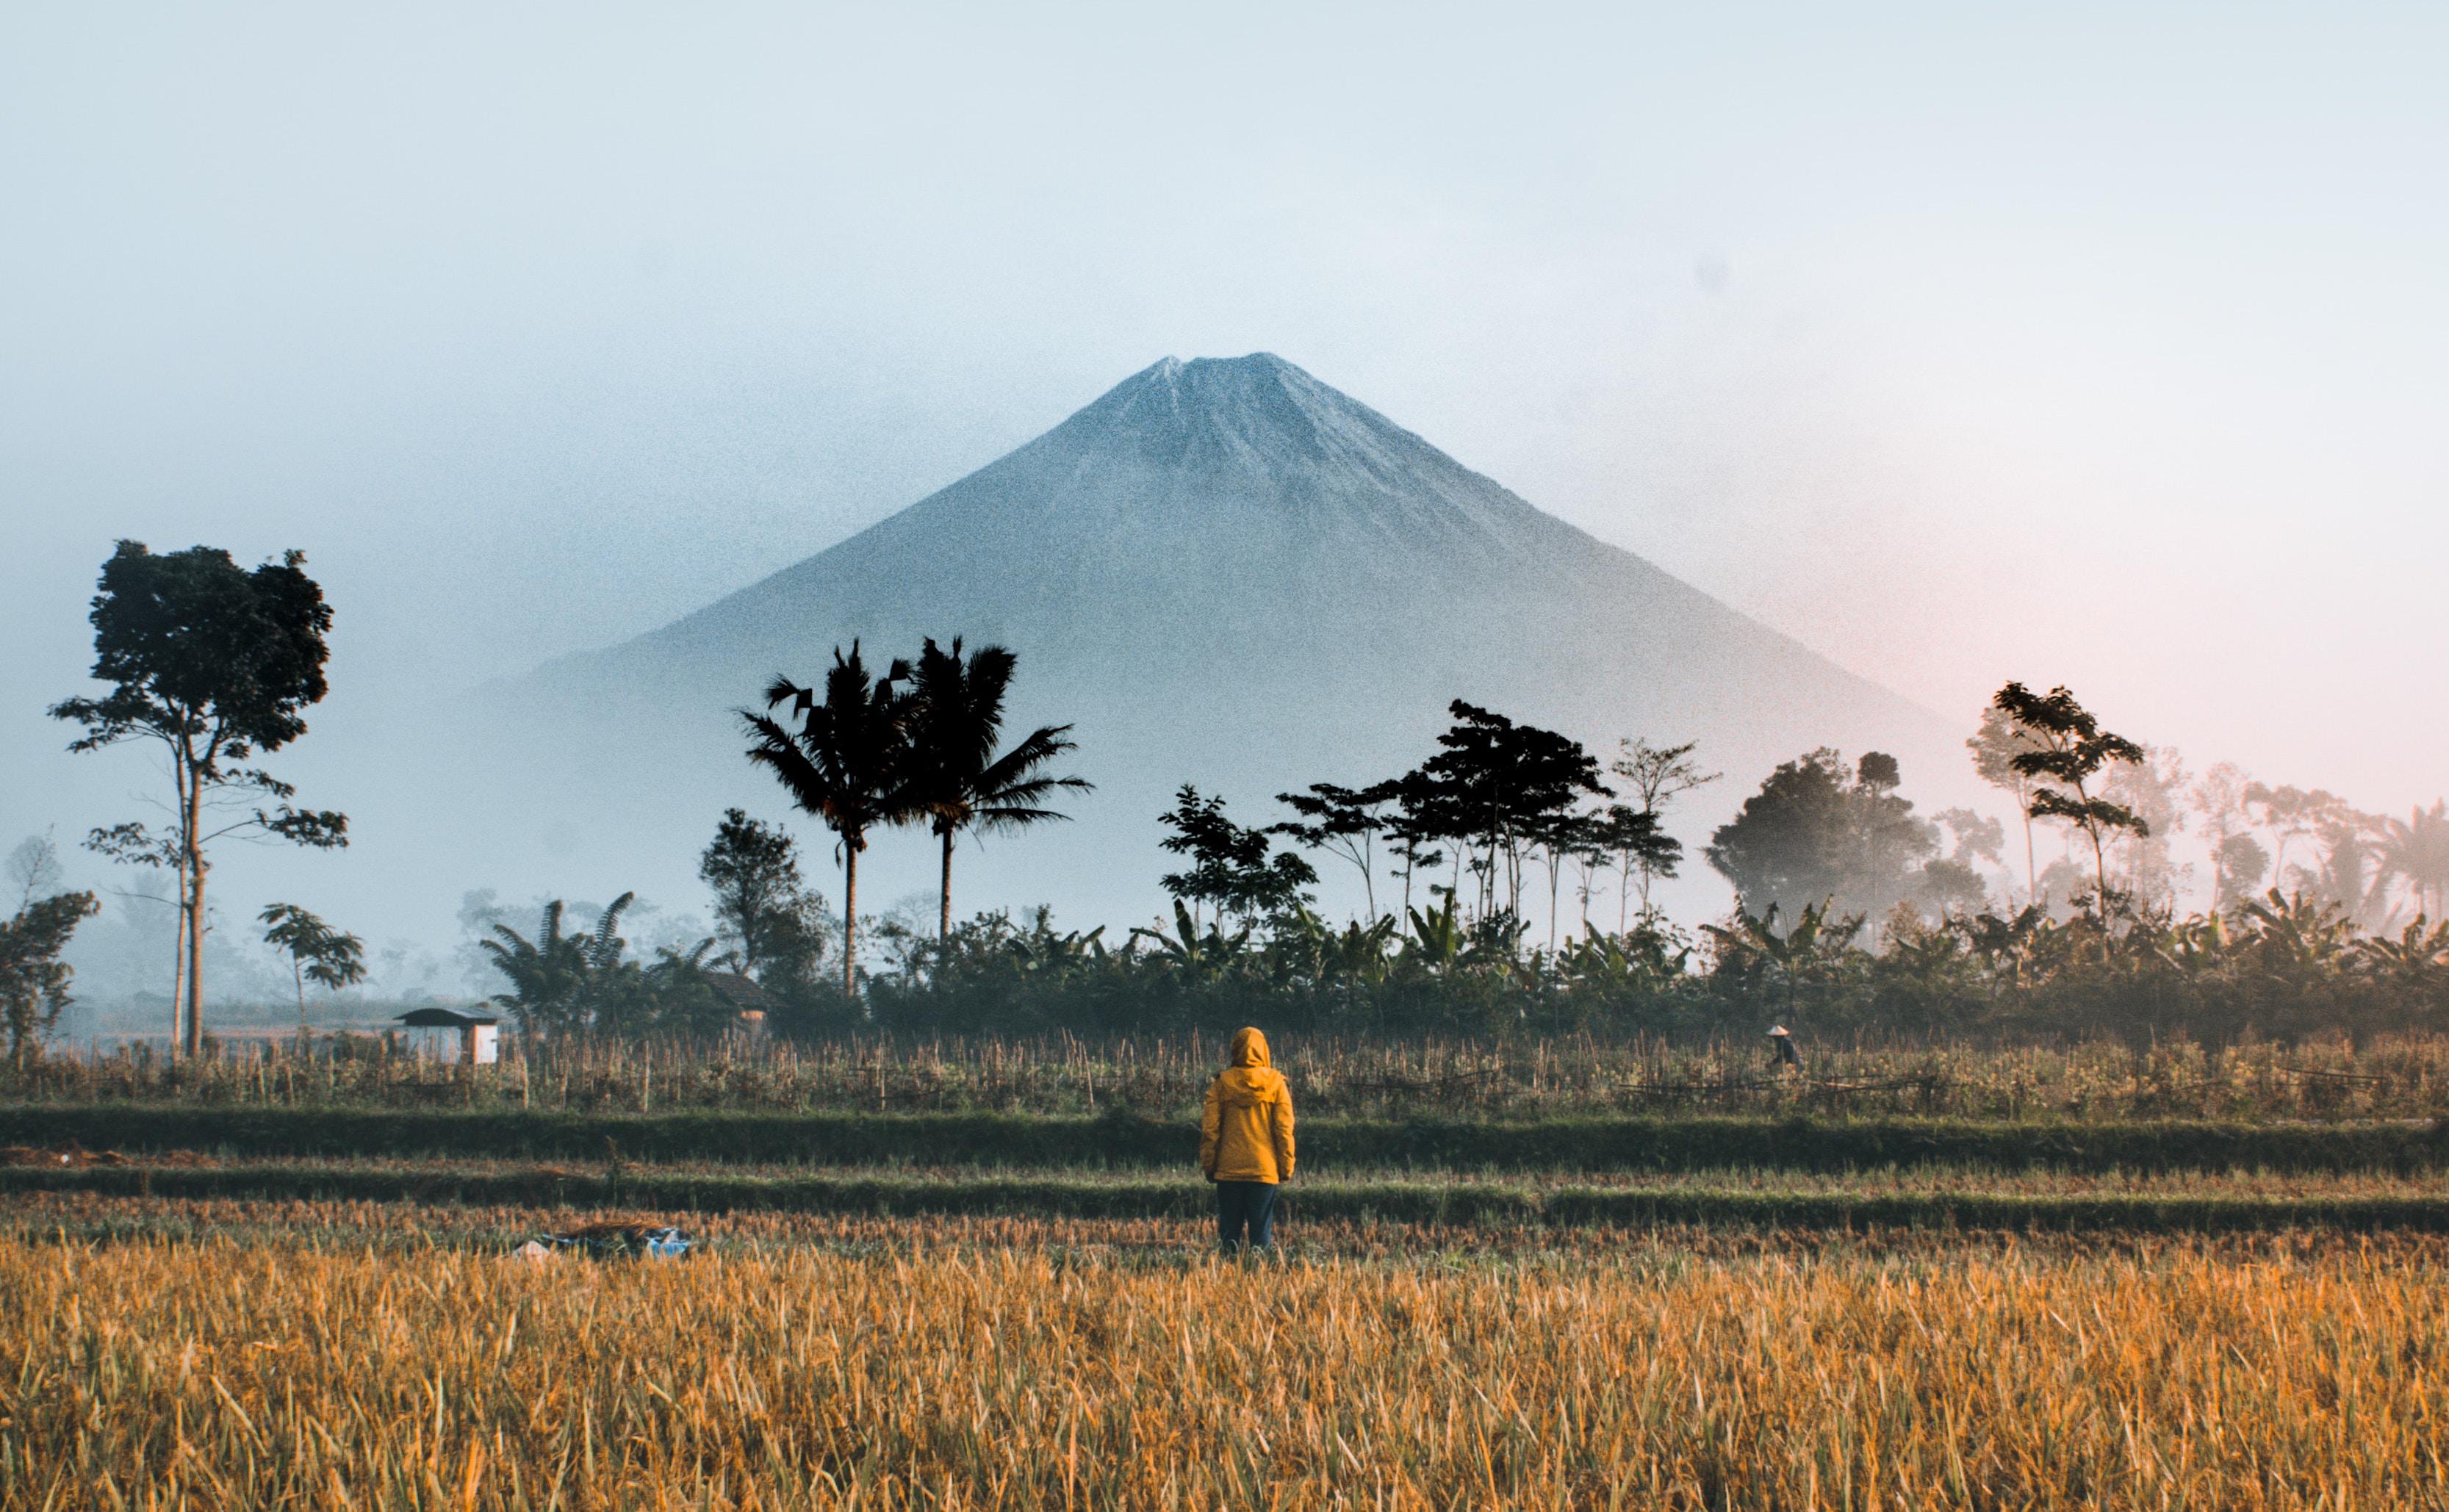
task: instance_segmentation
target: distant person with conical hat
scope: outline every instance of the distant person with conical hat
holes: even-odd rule
[[[1246,1248],[1273,1249],[1273,1211],[1279,1185],[1292,1176],[1295,1162],[1294,1112],[1288,1083],[1270,1064],[1268,1044],[1258,1027],[1243,1027],[1230,1040],[1227,1067],[1216,1078],[1205,1095],[1199,1158],[1205,1176],[1216,1187],[1220,1250],[1229,1255]]]
[[[1776,1025],[1766,1032],[1771,1043],[1779,1065],[1800,1070],[1801,1062],[1794,1040],[1789,1030],[1784,1025]]]

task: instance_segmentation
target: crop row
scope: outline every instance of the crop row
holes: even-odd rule
[[[755,1210],[672,1212],[630,1206],[592,1209],[528,1203],[479,1204],[259,1197],[115,1196],[90,1192],[18,1192],[0,1205],[0,1237],[39,1243],[177,1242],[260,1248],[405,1253],[467,1250],[501,1254],[541,1234],[566,1234],[597,1221],[680,1223],[723,1256],[784,1255],[815,1251],[845,1255],[1035,1253],[1086,1263],[1168,1267],[1202,1263],[1212,1254],[1211,1230],[1203,1216],[1084,1217],[1013,1213],[869,1214]],[[2131,1229],[1820,1228],[1684,1224],[1414,1223],[1304,1214],[1285,1230],[1287,1254],[1300,1261],[1365,1260],[1404,1267],[1525,1262],[1605,1272],[1669,1272],[1764,1255],[1920,1257],[1938,1265],[2001,1250],[2060,1255],[2206,1254],[2232,1258],[2298,1259],[2343,1249],[2415,1265],[2449,1265],[2449,1234],[2411,1229],[2352,1231],[2311,1227],[2162,1232]]]
[[[1949,1261],[1767,1255],[1661,1270],[1327,1264],[1135,1267],[1034,1252],[736,1256],[679,1265],[530,1269],[468,1254],[1,1241],[0,1509],[77,1506],[468,1508],[684,1506],[709,1508],[1207,1506],[2094,1507],[2417,1507],[2438,1502],[2439,1425],[2449,1409],[2449,1290],[2438,1262],[2337,1247],[2300,1258],[1964,1252]]]
[[[1283,1197],[1285,1219],[1429,1224],[1614,1226],[1685,1225],[1828,1229],[1920,1228],[2210,1233],[2291,1229],[2449,1231],[2449,1195],[2415,1192],[2271,1195],[2128,1191],[2034,1193],[1966,1188],[1914,1191],[1803,1191],[1689,1184],[1622,1187],[1388,1179],[1303,1182]],[[529,1205],[585,1208],[626,1205],[675,1212],[783,1211],[901,1216],[955,1214],[1198,1220],[1209,1208],[1208,1189],[1195,1180],[1100,1176],[747,1175],[641,1168],[598,1174],[540,1166],[467,1166],[288,1162],[203,1167],[13,1167],[0,1170],[0,1193],[85,1192],[110,1196]]]
[[[1180,1170],[1191,1160],[1197,1137],[1191,1125],[1122,1114],[1079,1119],[985,1114],[811,1114],[689,1112],[644,1115],[307,1108],[19,1104],[0,1108],[0,1146],[211,1151],[231,1156],[443,1156],[546,1159],[992,1167],[1015,1170],[1086,1166]],[[1625,1118],[1512,1122],[1421,1119],[1396,1121],[1311,1120],[1300,1125],[1303,1159],[1316,1167],[1549,1171],[1687,1171],[1742,1167],[1834,1172],[1903,1164],[2145,1172],[2247,1169],[2296,1172],[2421,1172],[2449,1168],[2449,1121],[2310,1125],[2158,1121],[2028,1124],[1899,1119],[1847,1120]]]

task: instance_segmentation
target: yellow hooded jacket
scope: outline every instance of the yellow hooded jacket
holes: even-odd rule
[[[1287,1080],[1270,1066],[1268,1045],[1257,1027],[1244,1027],[1230,1041],[1230,1066],[1215,1079],[1205,1096],[1199,1159],[1210,1180],[1277,1183],[1292,1177],[1295,1162],[1294,1112]]]

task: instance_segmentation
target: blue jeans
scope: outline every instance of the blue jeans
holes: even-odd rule
[[[1243,1247],[1245,1229],[1247,1247],[1265,1250],[1274,1248],[1272,1226],[1274,1205],[1278,1190],[1277,1183],[1243,1181],[1216,1181],[1219,1243],[1224,1253],[1232,1254]]]

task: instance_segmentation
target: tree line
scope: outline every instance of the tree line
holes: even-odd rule
[[[1066,816],[1054,804],[1091,786],[1052,769],[1074,746],[1067,724],[1003,738],[1015,656],[955,640],[875,669],[856,641],[812,683],[774,678],[761,708],[739,711],[746,756],[833,834],[844,890],[839,919],[806,881],[788,833],[732,809],[700,860],[719,922],[704,941],[633,960],[620,928],[628,895],[575,931],[550,906],[532,934],[497,925],[484,947],[524,1027],[539,1032],[707,1033],[754,1005],[786,1029],[854,1024],[1112,1026],[1225,992],[1388,1026],[1681,1021],[1733,997],[1859,1025],[2112,1020],[2102,1003],[2264,1005],[2230,1016],[2268,1027],[2375,1022],[2435,1012],[2449,880],[2449,807],[2373,816],[2323,791],[2265,785],[2224,764],[2189,779],[2175,753],[2112,734],[2068,690],[2002,686],[1967,745],[1976,771],[2014,800],[2021,869],[1997,820],[1964,809],[1919,815],[1893,756],[1818,749],[1777,767],[1701,849],[1736,895],[1729,916],[1688,935],[1652,907],[1651,884],[1676,875],[1686,849],[1667,825],[1677,801],[1713,780],[1690,744],[1625,737],[1606,762],[1572,738],[1457,699],[1434,748],[1411,770],[1356,786],[1322,781],[1277,794],[1287,818],[1244,826],[1220,796],[1185,785],[1160,820],[1172,917],[1109,946],[1102,930],[1057,932],[1049,914],[953,916],[953,858],[959,836],[1018,831]],[[86,844],[112,860],[168,870],[178,881],[173,1040],[192,1055],[202,1046],[201,952],[211,847],[231,837],[340,848],[347,816],[296,806],[294,790],[260,763],[306,733],[305,711],[323,698],[332,612],[297,552],[249,569],[212,547],[160,556],[124,541],[104,566],[91,608],[101,696],[67,699],[49,712],[81,727],[71,751],[145,742],[164,756],[175,794],[167,824],[97,827]],[[33,865],[14,917],[0,927],[0,1024],[21,1055],[56,1021],[69,984],[59,956],[93,894],[40,891]],[[939,909],[933,931],[861,919],[857,869],[875,835],[924,828],[940,850]],[[291,903],[261,912],[264,939],[290,961],[303,1021],[308,982],[333,991],[363,979],[362,942]],[[1317,912],[1315,857],[1354,870],[1363,907],[1340,926]],[[2179,907],[2190,872],[2169,842],[2197,819],[2211,874],[2208,908]],[[1547,932],[1534,943],[1526,902],[1544,896]],[[2043,867],[2038,834],[2053,829],[2062,853]],[[878,937],[863,980],[861,927]],[[1613,928],[1594,910],[1612,881]]]

